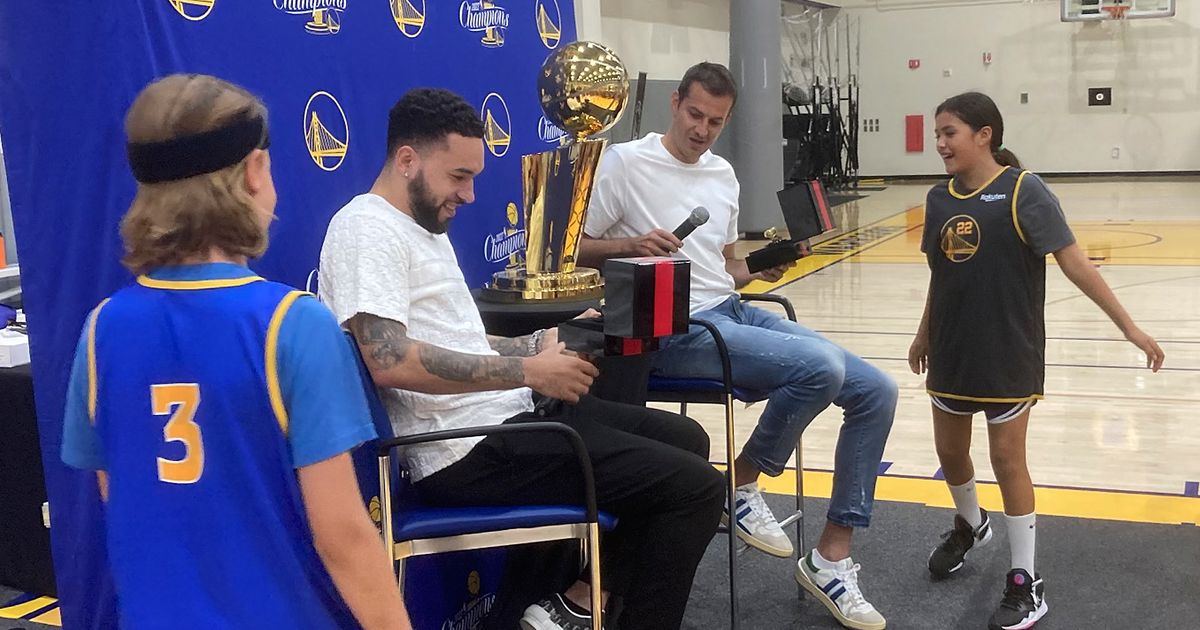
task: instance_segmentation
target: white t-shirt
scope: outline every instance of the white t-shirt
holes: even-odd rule
[[[483,325],[447,236],[431,234],[380,196],[366,193],[351,200],[332,217],[320,254],[319,295],[342,325],[357,313],[366,313],[405,324],[409,338],[458,352],[497,356],[489,345]],[[497,424],[533,408],[530,389],[521,389],[442,395],[391,389],[380,390],[396,435]],[[460,460],[481,438],[470,438],[408,447],[402,452],[415,482]]]
[[[692,260],[690,312],[694,313],[714,307],[736,293],[734,279],[726,270],[723,248],[737,240],[738,201],[740,189],[732,166],[724,159],[707,150],[694,165],[679,161],[662,145],[662,134],[650,133],[641,139],[612,146],[605,151],[598,169],[585,226],[585,233],[592,238],[617,239],[641,236],[657,228],[672,231],[688,218],[695,207],[702,206],[709,210],[710,220],[683,239],[683,248],[672,256]]]

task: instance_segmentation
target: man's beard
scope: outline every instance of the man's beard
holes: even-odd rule
[[[407,189],[414,220],[422,227],[432,234],[442,234],[447,231],[449,220],[443,222],[439,221],[440,207],[429,192],[422,172],[416,176],[408,181]]]

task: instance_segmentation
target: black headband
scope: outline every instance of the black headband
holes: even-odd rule
[[[266,149],[269,145],[269,136],[264,118],[259,117],[237,119],[219,128],[204,132],[163,141],[142,143],[128,143],[127,148],[128,159],[135,179],[143,184],[179,180],[220,170],[238,163],[256,148]]]

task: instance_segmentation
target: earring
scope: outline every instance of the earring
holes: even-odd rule
[[[405,171],[404,174],[403,174],[406,179],[409,178],[409,172]]]

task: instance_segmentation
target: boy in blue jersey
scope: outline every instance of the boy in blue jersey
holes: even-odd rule
[[[411,628],[380,539],[361,502],[348,450],[375,436],[350,349],[331,314],[311,296],[255,276],[245,265],[264,251],[276,196],[270,172],[265,107],[256,97],[229,83],[205,75],[173,75],[145,87],[127,114],[128,156],[139,190],[121,225],[126,265],[139,278],[92,310],[81,334],[69,386],[61,457],[69,466],[96,471],[106,508],[109,559],[116,586],[121,626],[127,628]]]

